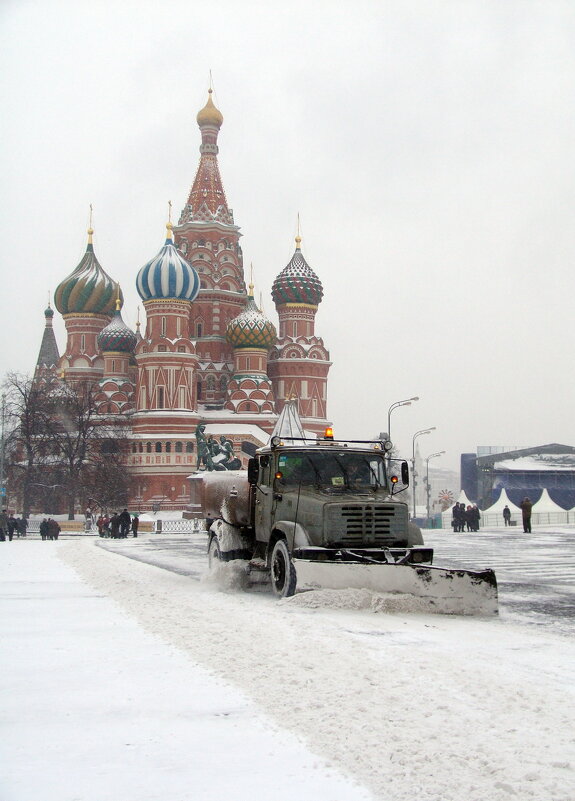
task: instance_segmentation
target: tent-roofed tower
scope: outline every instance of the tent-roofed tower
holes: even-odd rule
[[[210,88],[207,102],[197,115],[197,123],[201,131],[200,162],[186,204],[174,229],[175,245],[197,272],[200,280],[200,291],[191,311],[190,336],[196,343],[199,361],[197,392],[199,408],[222,408],[226,399],[227,384],[233,372],[233,354],[231,346],[226,340],[227,324],[243,310],[247,302],[239,227],[235,224],[232,210],[228,205],[218,166],[218,136],[223,120],[222,114],[214,105]]]
[[[296,238],[296,249],[290,261],[275,279],[272,289],[272,296],[278,312],[279,320],[278,342],[269,355],[268,374],[272,380],[276,404],[276,411],[281,412],[286,400],[297,397],[299,414],[305,421],[306,428],[320,433],[325,428],[327,413],[327,377],[331,363],[322,339],[315,335],[315,317],[323,295],[322,284],[301,253],[301,239],[299,234]]]
[[[44,376],[55,371],[60,359],[58,347],[53,327],[53,320],[54,312],[49,303],[44,312],[45,318],[45,326],[34,375],[35,379],[39,380]]]

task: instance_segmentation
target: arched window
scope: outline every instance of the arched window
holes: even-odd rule
[[[138,449],[139,453],[143,453],[143,444],[140,442],[138,446]]]
[[[201,338],[203,329],[202,323],[197,323],[196,328],[196,334],[198,338]]]
[[[155,447],[155,452],[157,453],[161,453],[162,451],[162,446],[161,442],[156,442]]]
[[[193,443],[189,442],[187,443],[186,444],[186,453],[193,453]]]
[[[148,442],[146,445],[146,451],[147,453],[151,453],[152,451],[152,446],[151,442]]]
[[[166,453],[170,453],[171,451],[171,442],[166,442],[165,447],[165,451]]]
[[[134,453],[134,455],[137,451],[137,447],[135,443],[133,444],[132,445],[132,453]]]
[[[161,335],[164,336],[166,335],[166,317],[164,316],[162,316],[161,321]]]
[[[215,385],[216,381],[214,375],[211,374],[207,376],[206,383],[206,389],[209,391],[214,391],[215,389]]]
[[[227,388],[228,379],[226,375],[222,375],[220,379],[220,391],[225,392]]]
[[[175,445],[175,452],[178,453],[182,453],[183,448],[181,442],[176,442]]]

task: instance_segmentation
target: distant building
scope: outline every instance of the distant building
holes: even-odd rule
[[[479,447],[476,454],[461,454],[461,487],[470,499],[478,503],[481,508],[487,508],[497,500],[502,489],[505,489],[510,500],[518,505],[527,494],[534,504],[539,500],[544,489],[548,491],[550,498],[565,510],[575,507],[575,447],[557,444],[546,445],[526,448]]]

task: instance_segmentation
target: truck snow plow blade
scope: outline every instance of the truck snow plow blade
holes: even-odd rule
[[[382,596],[379,606],[384,611],[409,611],[467,615],[489,615],[498,613],[497,583],[494,572],[488,569],[479,571],[443,568],[430,565],[392,564],[365,564],[354,562],[326,562],[295,558],[294,563],[297,575],[297,589],[368,589]]]

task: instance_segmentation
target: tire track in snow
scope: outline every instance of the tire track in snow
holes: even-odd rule
[[[565,757],[574,748],[571,726],[575,700],[524,667],[518,653],[512,671],[498,656],[500,649],[527,649],[531,634],[521,633],[517,642],[496,622],[380,615],[364,611],[370,597],[362,591],[347,596],[347,611],[337,611],[329,606],[342,601],[342,593],[324,595],[324,609],[307,608],[305,595],[280,603],[263,594],[224,593],[211,586],[95,548],[91,543],[74,543],[61,549],[62,556],[91,585],[114,598],[141,623],[217,675],[242,688],[279,726],[288,728],[304,739],[310,748],[370,788],[378,798],[387,801],[485,801],[508,801],[512,798],[524,801],[572,801],[574,790],[572,762]]]

